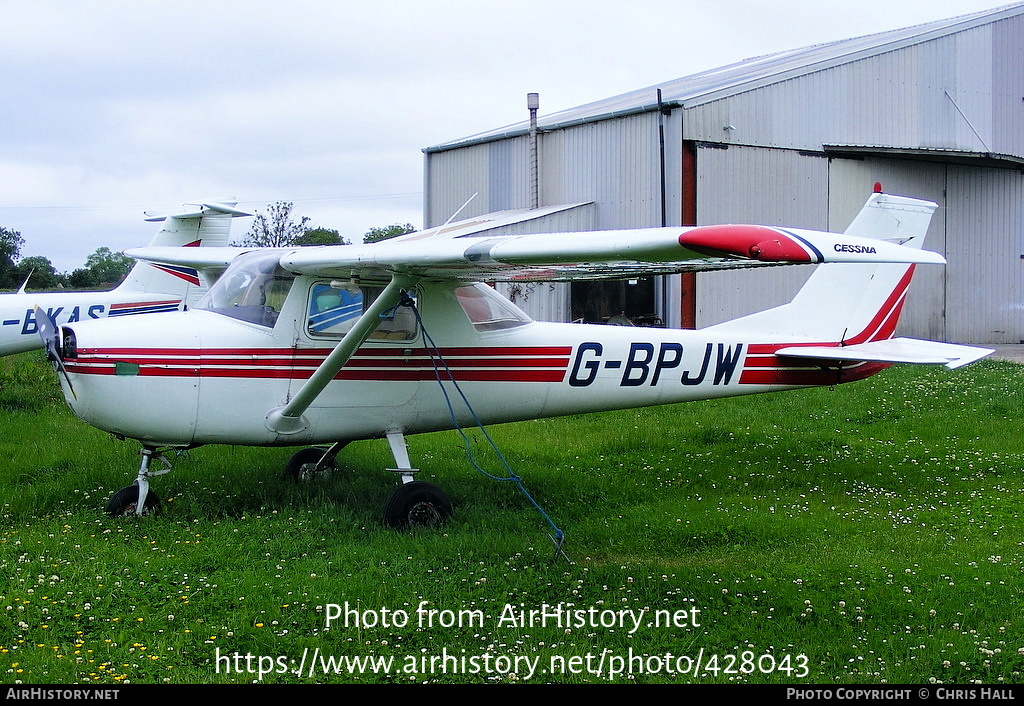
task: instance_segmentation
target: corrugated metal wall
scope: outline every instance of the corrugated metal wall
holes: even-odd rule
[[[1020,343],[1024,338],[1024,248],[1024,175],[1014,170],[952,166],[947,169],[946,190],[947,265],[945,269],[946,283],[946,330],[949,340],[986,343]]]
[[[816,150],[825,144],[880,145],[908,148],[936,148],[1024,155],[1024,124],[1021,97],[1024,84],[1024,17],[1019,16],[786,80],[776,84],[705,103],[691,103],[684,112],[684,135],[692,140]]]
[[[591,201],[598,203],[596,227],[602,229],[660,226],[660,175],[657,113],[645,113],[617,119],[580,125],[539,135],[540,203],[544,205]],[[443,223],[476,192],[476,196],[459,218],[529,205],[529,184],[528,137],[516,137],[457,149],[431,153],[426,156],[426,181],[425,228]],[[667,120],[666,125],[666,144],[676,157],[667,161],[670,223],[678,223],[680,188],[679,145],[679,121]]]
[[[424,228],[442,225],[471,198],[474,199],[458,214],[460,219],[502,210],[529,207],[529,166],[527,137],[520,137],[426,155]]]
[[[733,146],[725,149],[706,146],[699,146],[697,157],[697,184],[698,224],[735,223],[754,223],[826,230],[828,218],[828,159],[805,156],[795,151]],[[745,271],[706,272],[696,275],[697,327],[707,326],[788,302],[810,274],[810,268],[801,266]]]
[[[1024,339],[1024,186],[1024,176],[1018,170],[960,166],[914,160],[871,157],[848,159],[790,150],[704,144],[697,148],[698,223],[749,222],[843,231],[878,181],[890,192],[939,202],[926,247],[947,255],[947,267],[918,267],[900,326],[899,335],[950,341],[985,343],[1016,343]],[[643,143],[656,138],[642,120],[624,120],[545,135],[544,200],[570,201],[594,194],[597,204],[520,226],[519,230],[560,232],[642,226],[658,221],[656,149]],[[789,301],[809,274],[804,267],[702,274],[697,279],[697,326],[704,327]],[[493,166],[510,159],[525,185],[527,169],[509,152],[526,146],[519,140],[441,153],[446,169],[456,169],[460,175],[488,173],[475,185],[470,178],[459,188],[482,191],[462,216],[520,206],[529,199],[524,187],[513,184],[509,174]],[[546,284],[498,288],[538,320],[568,321],[571,317],[568,286]],[[678,283],[671,279],[662,316],[669,322],[678,321]],[[462,205],[461,195],[446,202],[452,212]],[[671,220],[679,221],[679,210],[670,207]],[[670,180],[680,184],[677,163]],[[678,203],[678,185],[672,198]]]
[[[660,185],[657,122],[656,114],[648,113],[618,119],[576,126],[543,135],[541,143],[541,202],[549,204],[593,200],[598,204],[597,221],[599,229],[648,227],[660,224]]]

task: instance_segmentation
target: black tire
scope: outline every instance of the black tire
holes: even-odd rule
[[[311,447],[297,452],[289,459],[284,468],[284,474],[287,479],[299,482],[306,481],[325,476],[338,469],[336,463],[333,459],[327,466],[317,471],[316,467],[326,452],[325,448]]]
[[[399,486],[390,497],[385,505],[384,514],[385,523],[390,527],[400,529],[416,527],[435,528],[444,524],[451,515],[451,504],[441,489],[427,482],[415,481]]]
[[[132,485],[116,491],[111,497],[106,507],[106,514],[112,517],[116,517],[135,514],[135,509],[138,501],[139,491],[138,485]],[[161,504],[159,499],[151,489],[147,495],[143,515],[154,515],[160,512]]]

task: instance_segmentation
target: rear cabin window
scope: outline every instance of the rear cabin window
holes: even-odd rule
[[[469,319],[478,331],[491,331],[511,328],[530,323],[531,319],[514,305],[487,285],[481,284],[458,287],[455,291],[458,302]]]

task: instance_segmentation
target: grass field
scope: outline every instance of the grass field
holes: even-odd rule
[[[7,683],[459,682],[878,683],[1021,683],[1024,666],[1024,605],[1021,508],[1024,503],[1024,367],[986,361],[954,372],[904,367],[846,386],[497,426],[492,435],[543,509],[565,531],[570,562],[553,560],[547,524],[511,484],[490,481],[471,469],[457,434],[441,433],[409,438],[413,463],[450,494],[456,514],[442,531],[397,532],[384,528],[379,512],[396,479],[380,470],[392,464],[385,442],[356,442],[340,454],[341,473],[298,486],[280,478],[291,449],[201,448],[175,459],[176,470],[153,483],[166,508],[160,517],[109,519],[101,512],[110,494],[133,479],[139,445],[112,439],[73,418],[61,401],[53,373],[37,353],[0,360],[0,504],[0,672]],[[478,433],[474,450],[498,473]]]

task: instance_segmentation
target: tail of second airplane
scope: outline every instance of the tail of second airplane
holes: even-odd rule
[[[711,327],[715,330],[765,336],[765,342],[790,343],[786,346],[772,346],[776,356],[830,360],[925,363],[942,364],[952,368],[969,363],[992,352],[987,349],[893,337],[916,265],[829,263],[819,266],[790,303]],[[852,236],[892,242],[921,249],[937,203],[874,192],[844,234]]]
[[[251,215],[234,208],[234,201],[191,204],[195,209],[171,215],[147,217],[146,221],[162,223],[149,246],[194,247],[216,247],[228,245],[231,222],[234,217]],[[183,299],[186,305],[192,305],[209,286],[204,274],[193,268],[156,263],[138,262],[116,289],[120,292],[137,292],[165,294]]]

